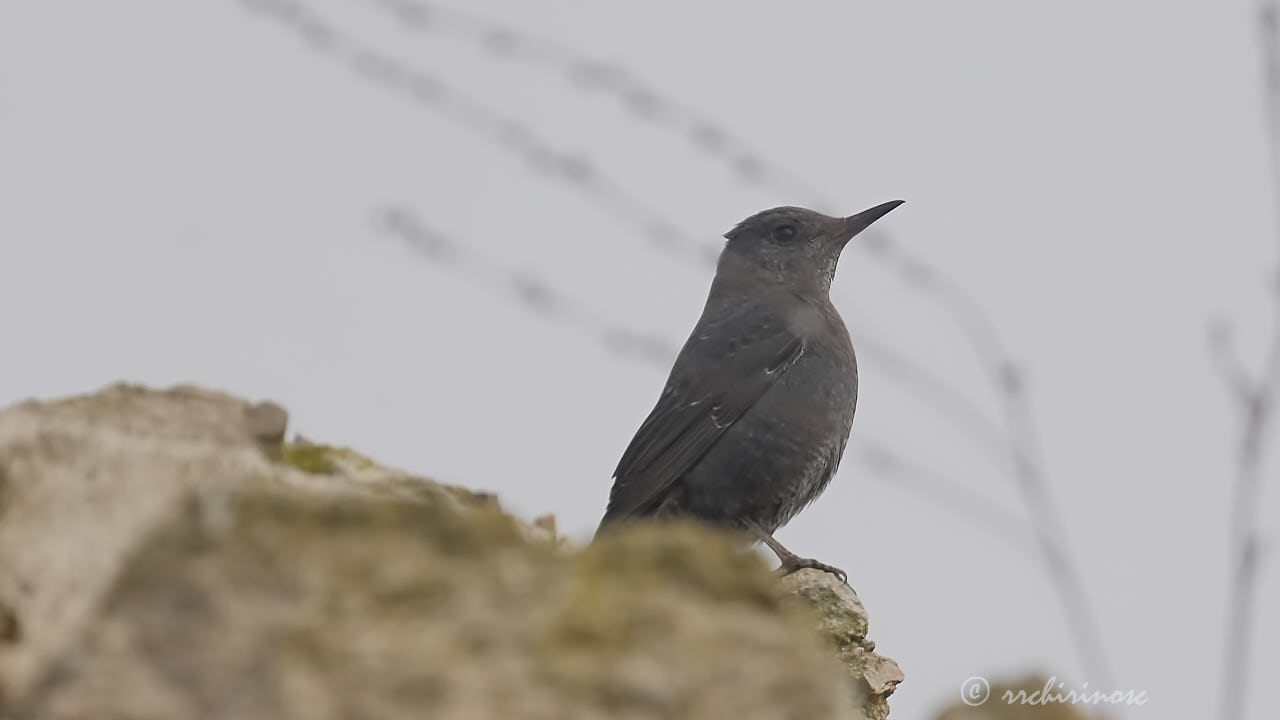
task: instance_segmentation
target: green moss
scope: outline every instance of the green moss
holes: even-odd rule
[[[351,498],[302,497],[292,493],[243,493],[232,500],[232,511],[244,533],[262,535],[264,544],[283,543],[309,544],[316,540],[315,536],[339,538],[353,534],[372,544],[380,538],[401,542],[405,539],[415,539],[444,553],[463,555],[478,554],[523,543],[523,537],[515,520],[497,511],[479,509],[465,512],[441,502],[406,501],[392,498],[372,498],[356,501]]]
[[[330,446],[329,449],[331,456],[342,461],[343,465],[357,471],[372,470],[380,467],[375,461],[347,447],[334,447]]]
[[[604,576],[616,573],[624,567],[631,583],[670,585],[673,581],[685,590],[716,600],[735,600],[775,609],[781,603],[776,581],[758,555],[743,547],[738,536],[689,522],[637,522],[605,533],[577,556],[584,577]]]
[[[545,669],[563,679],[585,671],[590,678],[599,673],[588,671],[606,657],[633,649],[647,638],[668,635],[671,631],[673,604],[734,603],[771,613],[781,610],[782,602],[773,577],[759,557],[736,546],[734,537],[687,522],[633,523],[605,534],[568,559],[560,612],[547,620],[542,646]]]
[[[279,446],[264,446],[263,451],[273,461],[313,474],[332,475],[338,471],[335,456],[343,451],[343,449],[325,445],[287,443]]]
[[[425,502],[438,502],[443,496],[465,507],[486,508],[498,511],[500,507],[497,496],[491,493],[473,491],[460,487],[442,484],[423,478],[407,475],[396,475],[390,477],[380,478],[375,490],[384,494],[403,499]]]

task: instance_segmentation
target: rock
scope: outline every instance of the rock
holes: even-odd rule
[[[309,443],[283,443],[287,412],[188,386],[162,392],[118,385],[91,396],[16,406],[0,413],[0,717],[12,720],[223,718],[557,718],[883,718],[901,672],[866,639],[866,614],[852,591],[822,573],[801,572],[779,583],[755,554],[738,551],[730,539],[694,525],[636,525],[578,550],[555,538],[554,524],[535,527],[505,515],[492,495],[454,488],[383,467],[351,450]]]
[[[279,444],[283,442],[287,430],[288,420],[288,413],[283,407],[272,402],[262,402],[246,408],[244,413],[246,428],[250,436],[260,443],[273,444]]]
[[[820,630],[835,646],[838,658],[845,664],[854,679],[859,704],[868,708],[875,708],[874,717],[883,717],[888,715],[887,699],[904,679],[903,672],[894,660],[875,654],[875,644],[867,638],[868,620],[865,609],[851,587],[841,582],[832,574],[817,570],[805,569],[782,578],[782,587],[803,600],[816,612]]]

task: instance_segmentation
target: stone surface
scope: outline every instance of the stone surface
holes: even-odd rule
[[[578,550],[555,538],[554,523],[526,524],[504,514],[492,495],[453,488],[381,466],[351,450],[309,443],[281,443],[288,417],[283,408],[189,387],[160,392],[117,385],[92,396],[16,406],[0,413],[0,717],[13,719],[334,718],[882,718],[901,671],[866,639],[866,615],[853,592],[826,574],[804,571],[779,582],[755,555],[706,529],[685,525],[635,526]]]
[[[802,570],[783,578],[781,583],[783,588],[801,599],[815,612],[820,630],[834,645],[838,656],[856,680],[855,685],[859,704],[875,711],[868,713],[879,717],[888,714],[887,698],[904,679],[903,672],[894,660],[875,653],[875,644],[867,638],[868,620],[865,609],[851,586],[839,582],[831,574],[816,570]]]

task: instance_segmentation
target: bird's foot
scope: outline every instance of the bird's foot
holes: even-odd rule
[[[847,573],[839,568],[821,562],[812,558],[803,558],[796,555],[784,547],[768,532],[758,525],[750,524],[747,528],[753,532],[758,539],[766,544],[775,554],[779,558],[780,564],[779,575],[784,576],[789,575],[798,570],[807,568],[820,570],[834,575],[843,583],[847,585]]]
[[[780,577],[789,575],[801,569],[817,569],[835,575],[840,582],[847,585],[847,573],[841,569],[821,562],[812,558],[804,558],[794,555],[790,555],[780,558],[781,562],[779,570]]]

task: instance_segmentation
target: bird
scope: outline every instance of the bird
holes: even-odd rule
[[[791,552],[772,536],[825,490],[838,467],[851,432],[858,392],[857,360],[848,330],[829,296],[840,254],[851,239],[904,202],[896,199],[847,217],[832,217],[803,207],[781,206],[751,215],[727,232],[703,313],[677,356],[658,400],[623,453],[613,474],[613,485],[596,537],[625,520],[691,518],[711,525],[743,532],[768,546],[778,558],[783,576],[806,567],[827,572],[847,583],[847,573],[840,568]]]

